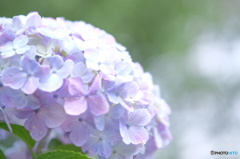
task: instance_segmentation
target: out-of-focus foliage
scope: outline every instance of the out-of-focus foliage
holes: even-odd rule
[[[47,0],[35,1],[23,0],[19,1],[15,0],[0,0],[0,16],[4,16],[11,17],[15,15],[21,14],[25,15],[31,11],[38,11],[42,16],[51,17],[58,17],[60,16],[70,20],[83,20],[105,30],[116,37],[117,41],[126,46],[133,56],[134,61],[138,61],[148,68],[148,63],[155,54],[170,52],[183,52],[189,45],[193,37],[207,25],[210,25],[212,21],[218,21],[219,17],[218,15],[222,12],[221,0],[208,2],[208,0],[197,1],[193,0],[177,0],[173,1],[165,0],[113,0],[61,0]]]

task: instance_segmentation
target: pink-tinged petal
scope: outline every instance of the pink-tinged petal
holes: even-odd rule
[[[25,128],[30,131],[30,135],[33,136],[31,137],[37,141],[39,141],[44,138],[44,137],[47,133],[47,127],[43,121],[39,119],[40,118],[36,115],[31,115],[26,121],[24,124]]]
[[[84,96],[80,97],[70,97],[66,99],[64,106],[66,113],[70,115],[79,115],[83,113],[87,110],[87,102]]]
[[[129,143],[130,145],[131,141],[129,134],[128,128],[126,127],[126,123],[122,122],[120,122],[119,126],[120,134],[122,138],[124,143],[128,145]]]
[[[42,117],[40,118],[44,121],[48,128],[55,128],[60,126],[64,121],[66,117],[66,114],[63,107],[59,104],[54,101],[52,102],[50,102],[49,105],[45,105],[41,108],[40,109],[39,114],[39,118]]]
[[[39,79],[35,77],[29,77],[26,82],[25,84],[21,89],[24,93],[28,94],[32,94],[37,90],[39,83]]]
[[[69,73],[71,73],[74,66],[74,62],[71,60],[66,60],[62,67],[63,68],[60,68],[57,72],[57,74],[60,76],[58,77],[65,78],[71,74]]]
[[[78,124],[76,124],[74,128],[72,130],[69,136],[70,139],[74,145],[78,146],[82,146],[88,141],[90,134],[89,130],[88,129],[84,124],[80,123]]]
[[[139,91],[139,87],[137,83],[133,81],[125,83],[123,87],[121,88],[120,92],[120,96],[124,98],[125,99],[131,99],[136,96]]]
[[[1,80],[3,84],[3,85],[8,86],[14,89],[20,89],[25,83],[27,79],[27,74],[22,71],[18,68],[13,66],[14,67],[7,68],[7,69],[3,71],[2,75]]]
[[[90,112],[94,115],[99,116],[97,115],[102,115],[108,112],[109,110],[109,106],[108,102],[105,97],[101,94],[96,94],[98,95],[93,95],[88,97],[88,106],[90,110]]]
[[[102,77],[100,75],[96,75],[96,76],[93,81],[92,85],[90,87],[89,92],[88,90],[89,94],[95,94],[100,90]]]
[[[133,125],[144,126],[148,124],[151,120],[151,116],[149,112],[145,109],[137,109],[139,110],[135,110],[134,112],[129,113],[128,117],[128,121],[130,121],[130,124]]]
[[[24,46],[28,43],[28,37],[25,35],[21,35],[17,37],[16,37],[13,42],[13,47],[16,49],[20,48]]]
[[[130,139],[132,144],[144,144],[148,141],[149,137],[149,135],[147,131],[144,127],[135,126],[131,126],[128,130],[129,136]]]
[[[112,153],[112,147],[108,142],[104,141],[102,141],[101,145],[100,143],[97,151],[97,152],[99,156],[104,156],[105,158],[109,158]]]
[[[69,93],[73,96],[77,96],[84,95],[85,93],[85,91],[83,87],[82,79],[79,77],[72,77],[74,78],[69,78],[69,86],[68,90],[69,88]]]
[[[39,84],[39,89],[40,89],[47,92],[51,92],[55,91],[61,87],[63,83],[63,79],[61,78],[56,74],[51,74],[49,78],[47,80],[43,81],[42,80]]]

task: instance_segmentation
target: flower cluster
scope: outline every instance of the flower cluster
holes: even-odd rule
[[[33,139],[39,141],[43,139],[49,131],[58,131],[54,134],[68,134],[69,141],[77,146],[81,147],[84,152],[102,159],[129,158],[148,158],[153,155],[156,150],[167,145],[171,138],[171,134],[169,130],[169,121],[168,117],[171,112],[169,107],[160,96],[158,86],[152,83],[152,79],[150,74],[144,72],[140,64],[133,62],[126,48],[116,42],[114,37],[101,30],[81,21],[74,22],[68,21],[62,18],[47,18],[41,17],[37,12],[32,12],[25,16],[22,15],[11,18],[0,18],[0,115],[0,120],[4,120],[7,122],[23,125],[30,133]],[[61,135],[57,136],[61,139]]]

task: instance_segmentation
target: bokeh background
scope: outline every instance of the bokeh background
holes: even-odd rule
[[[223,158],[235,158],[240,156],[240,61],[240,1],[236,0],[173,0],[65,0],[0,0],[0,16],[10,17],[21,14],[25,15],[32,11],[38,11],[42,16],[49,17],[64,17],[69,20],[82,20],[106,31],[114,36],[118,42],[127,47],[132,57],[133,61],[137,61],[142,64],[147,72],[151,72],[155,83],[161,85],[161,95],[168,102],[172,109],[171,122],[171,130],[173,134],[173,140],[168,147],[159,151],[157,159],[198,159]],[[238,151],[239,156],[210,156],[210,150],[221,151]]]

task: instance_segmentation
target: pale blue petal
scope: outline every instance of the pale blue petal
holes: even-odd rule
[[[61,78],[56,74],[51,74],[49,78],[47,80],[43,81],[42,80],[39,84],[39,89],[40,89],[47,92],[51,92],[55,91],[61,87],[63,83],[63,79]]]

